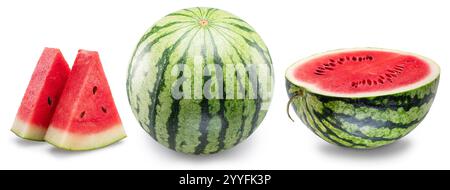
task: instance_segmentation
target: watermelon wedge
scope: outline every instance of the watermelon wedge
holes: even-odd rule
[[[70,69],[62,54],[59,49],[51,48],[45,48],[32,75],[31,79],[29,83],[15,119],[15,121],[11,130],[13,132],[18,136],[26,139],[39,141],[43,140],[44,137],[60,96],[70,72]]]
[[[428,58],[415,54],[401,51],[376,48],[358,48],[337,50],[315,55],[297,62],[288,68],[286,72],[286,87],[290,100],[288,105],[292,104],[297,115],[302,121],[307,126],[318,136],[328,142],[342,146],[361,149],[368,149],[380,147],[394,142],[403,137],[416,128],[425,117],[431,107],[438,88],[440,73],[440,68],[435,62]]]
[[[105,75],[100,61],[98,53],[93,51],[79,50],[70,75],[61,96],[60,102],[56,109],[44,140],[57,147],[69,150],[88,150],[103,147],[118,141],[126,137],[119,115],[117,110]]]

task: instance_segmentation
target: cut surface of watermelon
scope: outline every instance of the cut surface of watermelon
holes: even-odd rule
[[[400,51],[375,48],[361,48],[357,49],[347,49],[331,51],[313,56],[299,61],[286,70],[286,78],[294,84],[305,88],[314,93],[331,96],[348,97],[365,97],[385,95],[398,93],[410,90],[429,83],[437,78],[440,72],[439,66],[430,59],[414,54]]]
[[[70,150],[86,150],[98,148],[106,146],[127,137],[122,127],[122,123],[117,110],[105,75],[97,52],[92,51],[80,50],[77,56],[71,73],[61,96],[60,102],[51,121],[49,128],[45,137],[46,141],[58,147]]]
[[[11,131],[20,137],[32,140],[43,140],[44,137],[60,96],[70,72],[70,69],[62,54],[59,49],[53,48],[45,48],[32,75],[32,76],[23,98],[17,114]]]

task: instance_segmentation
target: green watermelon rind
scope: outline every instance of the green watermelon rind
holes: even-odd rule
[[[354,98],[337,97],[322,95],[311,92],[307,89],[296,85],[291,82],[286,78],[286,87],[289,98],[294,98],[292,102],[293,109],[302,122],[318,136],[328,142],[340,146],[361,149],[370,149],[377,148],[392,143],[408,134],[424,119],[432,104],[436,94],[439,82],[439,75],[433,81],[408,91],[387,95],[370,97]],[[302,91],[303,96],[294,96]]]
[[[165,71],[170,71],[170,66],[179,61],[191,64],[190,60],[181,56],[190,48],[198,53],[206,63],[215,63],[220,65],[237,62],[236,60],[243,59],[243,64],[252,63],[264,64],[270,67],[270,78],[264,78],[258,82],[270,81],[273,85],[273,76],[272,61],[266,46],[260,37],[251,26],[239,18],[227,12],[213,8],[194,7],[172,13],[163,18],[150,28],[143,36],[136,47],[128,68],[127,87],[128,99],[133,112],[142,128],[153,138],[164,146],[180,152],[192,154],[213,154],[232,147],[248,137],[258,127],[265,115],[271,99],[272,89],[264,89],[264,93],[271,94],[268,99],[221,100],[183,99],[178,101],[171,98],[169,91],[165,86],[173,84],[173,79],[164,75]],[[223,26],[198,32],[199,26],[190,25],[205,18],[214,23],[213,19],[224,18],[231,24],[218,23]],[[141,59],[150,60],[150,57],[154,57],[154,61],[148,61],[150,66],[144,67],[137,64]],[[192,40],[196,35],[206,39],[203,44]],[[232,41],[235,45],[215,44],[221,41]],[[223,56],[225,51],[231,52],[229,56]],[[225,111],[232,108],[236,111]],[[214,36],[220,32],[222,36]],[[201,52],[199,46],[206,51]],[[215,73],[210,77],[215,79]],[[203,119],[208,122],[200,123]],[[242,128],[237,125],[243,123]],[[246,88],[248,94],[250,88]],[[205,106],[209,109],[201,109]],[[199,114],[189,114],[191,112]]]

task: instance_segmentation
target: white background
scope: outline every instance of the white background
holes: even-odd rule
[[[89,0],[63,1],[0,1],[0,169],[450,169],[450,132],[449,115],[450,79],[446,71],[450,70],[450,3],[446,1],[379,0],[375,1],[349,0],[310,1],[252,0],[233,1],[225,0],[93,1]],[[184,155],[165,148],[157,143],[141,129],[134,117],[128,104],[126,92],[126,73],[131,54],[141,35],[155,22],[170,12],[194,6],[207,6],[223,9],[235,14],[250,23],[263,38],[271,53],[275,70],[275,89],[271,107],[264,121],[250,138],[233,149],[218,154],[207,156]],[[347,149],[328,144],[317,137],[297,119],[295,123],[290,122],[285,113],[287,98],[284,85],[284,69],[297,60],[315,53],[340,48],[363,47],[367,46],[398,49],[418,53],[433,59],[440,64],[442,71],[440,87],[434,104],[426,119],[410,134],[395,144],[378,149],[365,151]],[[85,152],[70,152],[59,150],[45,143],[22,140],[9,131],[33,70],[42,50],[46,46],[60,48],[71,66],[79,48],[99,51],[118,108],[128,137],[121,142],[103,149]]]

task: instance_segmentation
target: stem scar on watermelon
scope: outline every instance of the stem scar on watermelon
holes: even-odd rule
[[[98,53],[93,51],[79,50],[71,73],[61,96],[60,102],[57,107],[44,140],[57,147],[69,150],[88,150],[103,147],[118,141],[126,137],[119,115],[117,110],[105,75],[100,61]]]
[[[11,131],[21,138],[39,141],[43,140],[54,111],[60,96],[70,72],[70,69],[62,54],[59,49],[51,48],[45,48],[34,71],[24,96]]]
[[[438,87],[440,72],[439,66],[430,59],[414,54],[400,51],[375,48],[365,48],[361,49],[348,49],[332,51],[316,55],[299,61],[288,68],[286,72],[286,86],[289,97],[288,108],[292,104],[297,116],[317,135],[328,142],[346,147],[366,149],[375,148],[391,143],[408,134],[424,119],[432,104]]]

